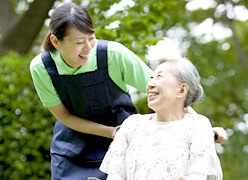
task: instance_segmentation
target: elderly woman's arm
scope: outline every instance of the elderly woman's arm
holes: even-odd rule
[[[187,168],[187,171],[185,175],[177,178],[179,179],[176,180],[200,180],[204,179],[205,180],[209,177],[213,177],[217,180],[221,180],[223,176],[220,162],[216,152],[215,145],[213,139],[212,127],[210,123],[209,119],[204,116],[196,114],[195,116],[194,114],[194,128],[192,132],[192,137],[190,141],[190,151],[189,160]]]

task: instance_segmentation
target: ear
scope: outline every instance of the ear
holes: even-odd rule
[[[56,49],[60,49],[59,42],[59,41],[55,35],[51,35],[50,38],[50,40],[52,44]]]
[[[177,97],[184,97],[185,96],[186,97],[188,90],[188,85],[186,83],[182,83],[178,89]]]

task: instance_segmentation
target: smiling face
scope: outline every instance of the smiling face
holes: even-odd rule
[[[169,63],[165,62],[158,66],[151,77],[151,78],[147,85],[146,92],[147,90],[147,95],[148,105],[151,109],[155,111],[160,109],[161,108],[167,108],[167,107],[171,108],[176,101],[178,96],[178,91],[180,91],[180,86],[176,78],[172,73],[173,69],[174,63]]]
[[[85,34],[81,32],[75,28],[70,28],[69,30],[68,28],[68,33],[62,40],[58,40],[53,34],[50,38],[53,45],[56,49],[60,51],[61,55],[64,60],[70,67],[77,68],[86,64],[88,60],[89,55],[96,42],[95,34]]]

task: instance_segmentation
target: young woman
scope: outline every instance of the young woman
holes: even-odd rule
[[[137,56],[121,44],[114,42],[100,40],[96,40],[92,20],[87,10],[74,4],[70,3],[61,6],[53,12],[50,22],[50,31],[45,38],[43,46],[46,51],[43,52],[34,58],[31,63],[30,68],[35,87],[40,98],[44,106],[48,108],[57,119],[55,125],[53,138],[51,146],[51,161],[52,179],[87,179],[90,177],[95,177],[101,179],[105,179],[105,174],[99,171],[99,167],[113,137],[116,129],[128,116],[137,112],[135,107],[128,93],[127,83],[145,93],[146,85],[152,72],[150,68]]]
[[[148,105],[155,113],[146,115],[133,115],[125,120],[109,149],[100,168],[104,172],[108,174],[108,180],[132,180],[136,179],[149,180],[159,180],[163,179],[174,180],[204,180],[211,179],[222,180],[222,169],[217,155],[215,149],[215,145],[213,139],[213,133],[211,125],[208,119],[204,116],[195,113],[191,114],[185,113],[184,108],[198,101],[203,96],[203,90],[200,84],[200,78],[198,72],[190,61],[186,60],[167,60],[158,66],[147,85]]]
[[[115,42],[96,39],[92,20],[87,10],[81,7],[71,3],[67,3],[56,9],[52,15],[50,21],[50,30],[45,39],[43,45],[45,51],[35,57],[30,64],[30,69],[34,84],[38,94],[43,104],[57,119],[55,124],[53,137],[51,145],[51,165],[52,179],[81,179],[86,180],[90,178],[106,179],[106,174],[100,171],[99,167],[119,125],[130,115],[137,113],[136,108],[132,102],[128,92],[128,84],[145,93],[146,85],[153,71],[137,56],[121,44]]]

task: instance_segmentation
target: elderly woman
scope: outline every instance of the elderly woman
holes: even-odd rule
[[[132,180],[136,179],[141,180],[199,180],[214,179],[218,180],[222,179],[222,171],[219,159],[216,153],[212,128],[208,118],[202,115],[194,113],[193,114],[185,113],[184,108],[198,101],[202,98],[204,93],[200,81],[200,77],[197,70],[189,60],[184,59],[174,60],[164,60],[155,70],[147,86],[147,94],[148,106],[156,113],[144,115],[133,115],[126,119],[116,136],[101,165],[100,170],[108,174],[108,180]]]

